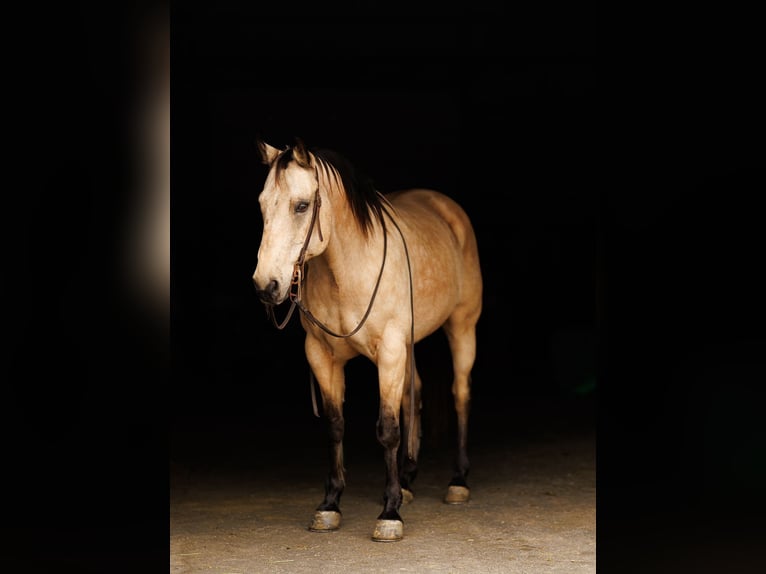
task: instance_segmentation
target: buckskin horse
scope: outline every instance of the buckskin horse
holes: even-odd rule
[[[380,396],[376,435],[383,448],[386,471],[383,510],[377,518],[371,539],[381,542],[399,541],[404,536],[400,505],[411,500],[420,442],[421,378],[415,366],[414,344],[442,327],[448,340],[454,376],[452,390],[457,418],[457,450],[454,471],[443,500],[458,505],[469,501],[467,439],[472,369],[476,358],[476,326],[482,310],[482,278],[476,238],[469,216],[453,199],[435,190],[415,189],[382,194],[342,155],[331,150],[309,149],[298,137],[293,145],[280,150],[258,139],[257,144],[262,161],[270,167],[259,200],[264,225],[253,279],[257,294],[277,327],[283,329],[297,306],[305,333],[305,354],[320,391],[329,429],[330,461],[324,498],[316,509],[309,530],[320,532],[337,530],[341,522],[340,500],[345,484],[343,455],[345,364],[361,354],[376,364]],[[275,308],[289,300],[289,310],[281,323],[276,319]]]

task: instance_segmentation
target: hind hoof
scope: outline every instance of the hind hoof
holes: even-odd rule
[[[414,499],[414,495],[412,491],[408,489],[402,488],[402,504],[407,504],[411,503]]]
[[[450,485],[444,500],[445,503],[450,504],[462,504],[468,502],[470,495],[470,491],[467,487],[463,486]]]
[[[400,541],[403,537],[403,524],[401,520],[396,520],[378,519],[372,536],[372,540],[378,542],[391,542]]]
[[[341,514],[336,511],[316,511],[314,515],[313,520],[309,528],[310,531],[317,532],[328,532],[336,530],[340,527],[341,519]]]

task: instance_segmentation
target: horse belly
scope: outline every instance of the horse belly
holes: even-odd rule
[[[413,266],[413,276],[416,340],[419,340],[437,330],[449,317],[460,302],[461,294],[460,260],[454,256],[454,250],[444,250],[438,254],[430,249],[420,253],[417,261]],[[417,253],[423,250],[416,250]]]
[[[415,311],[415,326],[416,340],[420,340],[442,326],[459,305],[480,305],[481,279],[472,227],[466,214],[457,203],[440,193],[429,190],[414,190],[396,194],[394,202],[407,225],[408,247],[412,263]],[[470,299],[479,299],[474,304]]]

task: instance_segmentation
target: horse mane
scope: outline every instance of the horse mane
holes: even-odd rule
[[[333,183],[345,193],[346,198],[356,221],[364,235],[369,236],[374,220],[378,221],[385,231],[385,222],[384,213],[388,211],[388,202],[378,191],[374,186],[372,180],[355,167],[348,159],[333,150],[313,148],[309,150],[316,158],[318,170],[321,170],[327,180]],[[288,147],[277,159],[275,167],[277,178],[294,158],[292,147]]]

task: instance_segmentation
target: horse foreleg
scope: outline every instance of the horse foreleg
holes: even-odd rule
[[[334,360],[320,345],[307,340],[306,349],[308,359],[319,385],[323,403],[323,412],[328,421],[329,441],[329,472],[326,479],[324,498],[317,508],[309,529],[318,532],[325,532],[339,529],[341,521],[340,501],[345,485],[345,473],[343,455],[344,422],[343,411],[343,399],[345,387],[344,370],[345,363]]]
[[[322,501],[317,508],[309,529],[313,531],[320,532],[335,530],[340,527],[341,520],[340,501],[345,485],[343,454],[343,448],[344,420],[342,410],[336,405],[323,398],[325,415],[328,419],[329,441],[329,457],[330,469],[325,481],[325,493]]]
[[[385,337],[379,348],[377,361],[379,380],[380,402],[379,416],[376,427],[377,438],[383,449],[386,468],[386,483],[383,497],[384,507],[377,520],[375,529],[372,537],[373,541],[388,542],[401,540],[403,536],[403,524],[399,511],[402,501],[402,492],[397,460],[401,437],[399,416],[401,407],[407,353],[405,345],[397,344],[399,340],[387,341]]]

